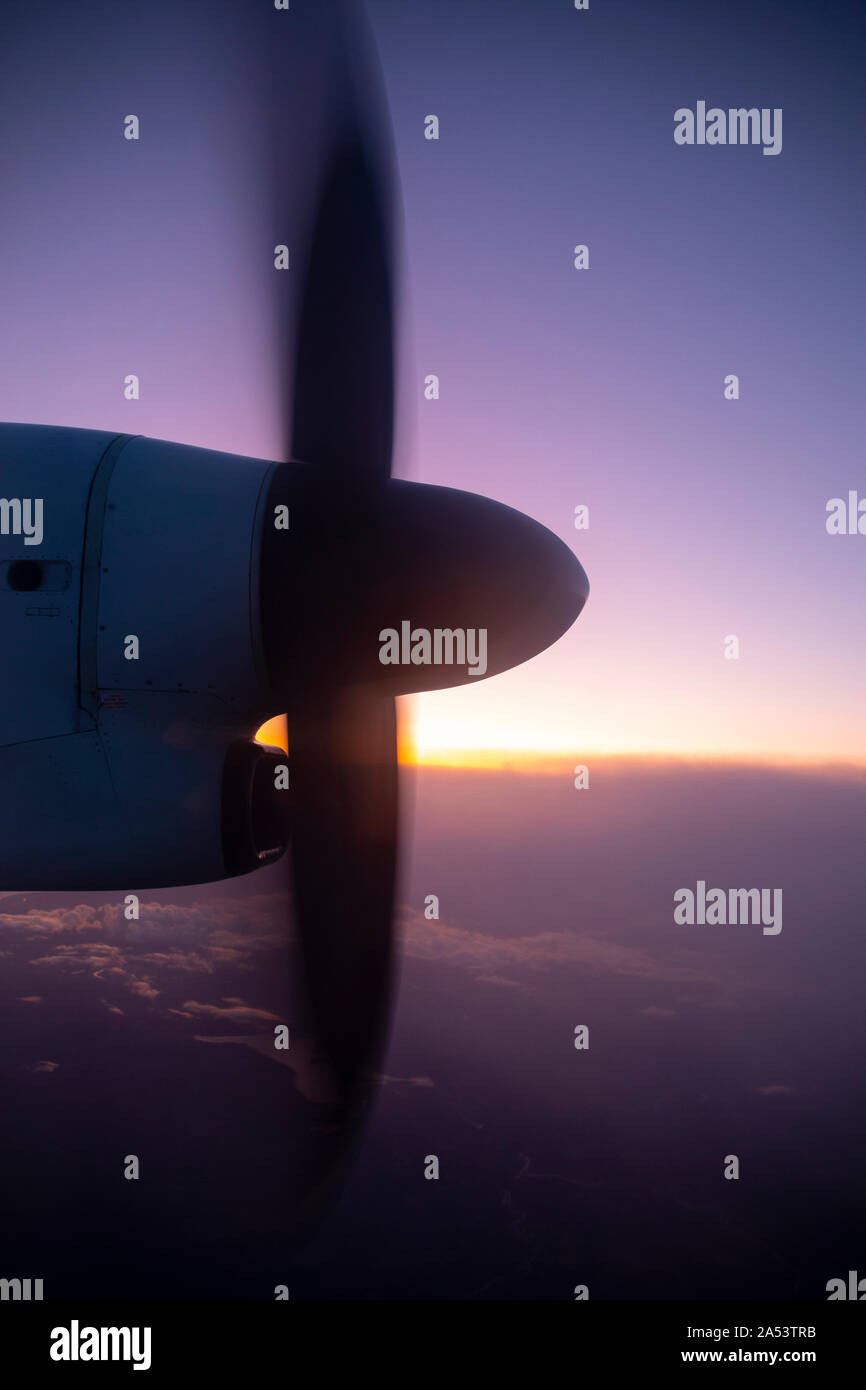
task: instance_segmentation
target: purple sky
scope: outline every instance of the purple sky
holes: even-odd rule
[[[485,493],[534,515],[575,546],[591,579],[592,597],[574,630],[535,662],[491,681],[421,698],[417,714],[421,755],[434,760],[450,749],[553,752],[577,760],[603,750],[862,762],[864,537],[826,535],[825,503],[866,484],[862,466],[862,184],[854,55],[864,49],[858,19],[842,6],[734,4],[711,14],[676,0],[660,10],[631,0],[578,12],[562,0],[461,4],[374,0],[370,7],[389,91],[406,217],[400,448],[395,466],[402,475]],[[196,1],[168,21],[168,40],[112,11],[90,28],[70,14],[49,27],[11,5],[0,104],[2,358],[0,417],[128,430],[270,457],[278,437],[271,330],[273,231],[263,210],[254,49],[242,39],[226,40]],[[674,109],[699,101],[784,108],[784,150],[772,159],[756,148],[683,148],[673,144]],[[321,122],[313,94],[287,136],[300,171]],[[122,116],[141,114],[141,142],[122,140]],[[141,375],[141,401],[123,401],[123,377]],[[590,270],[572,269],[572,246],[590,245]],[[295,221],[285,240],[301,237],[304,180],[300,177]],[[722,399],[726,373],[740,375],[741,399]],[[439,375],[441,399],[424,401],[422,379]],[[424,116],[440,116],[441,140],[424,140]],[[590,506],[590,530],[572,529],[576,504]],[[740,660],[723,659],[726,635],[740,637]],[[289,68],[303,50],[285,30]],[[301,26],[303,10],[273,18]]]

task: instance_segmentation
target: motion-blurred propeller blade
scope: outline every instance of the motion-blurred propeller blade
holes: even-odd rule
[[[303,283],[295,335],[286,339],[291,358],[284,381],[294,380],[293,393],[284,401],[291,414],[288,436],[291,457],[327,469],[329,489],[338,481],[362,484],[390,476],[394,413],[394,304],[393,241],[395,189],[392,148],[381,73],[373,42],[357,10],[342,22],[332,120],[327,133],[307,244],[301,251],[300,267]]]
[[[395,399],[394,264],[395,184],[379,67],[358,30],[340,23],[336,83],[312,209],[295,328],[283,375],[283,403],[293,459],[276,472],[266,508],[285,503],[291,531],[265,530],[261,579],[262,628],[272,688],[282,693],[287,710],[291,776],[291,863],[302,976],[315,1044],[336,1082],[343,1117],[360,1119],[385,1040],[391,972],[391,928],[397,848],[397,760],[394,697],[496,675],[530,658],[563,635],[586,603],[589,581],[571,549],[538,523],[506,506],[471,494],[390,478]],[[393,662],[381,649],[399,634],[400,656]],[[439,656],[423,655],[424,640],[439,642]],[[471,634],[478,645],[471,663],[465,659]],[[419,650],[408,653],[416,628],[421,634]]]
[[[294,507],[288,569],[293,576],[324,539],[322,527],[346,528],[359,493],[373,491],[390,476],[394,419],[394,276],[393,269],[394,173],[383,83],[373,41],[357,6],[338,5],[330,16],[335,53],[329,111],[309,216],[307,243],[298,247],[291,274],[300,277],[295,323],[283,324],[282,411],[288,456],[305,464],[310,493]],[[291,826],[289,856],[302,977],[315,1045],[332,1073],[345,1114],[361,1115],[364,1078],[377,1066],[387,1015],[397,830],[397,757],[394,701],[387,692],[366,693],[350,681],[322,682],[303,660],[285,683],[291,772]],[[275,208],[285,207],[292,171],[281,166],[280,132],[275,130]],[[287,613],[276,613],[274,595],[281,590],[274,565],[263,588],[267,629],[274,630]],[[295,588],[291,607],[316,609],[315,581],[307,570],[306,595]],[[351,584],[356,577],[332,564],[330,583]],[[302,616],[295,635],[309,630]]]
[[[299,949],[317,1046],[338,1087],[337,1100],[352,1113],[363,1104],[385,1035],[392,964],[391,940],[397,833],[397,753],[394,699],[359,688],[347,688],[302,698],[290,707],[291,793],[295,809],[290,847]]]

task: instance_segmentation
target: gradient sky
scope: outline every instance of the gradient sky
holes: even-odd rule
[[[864,1035],[862,639],[866,537],[827,537],[825,501],[866,484],[861,459],[863,173],[860,153],[863,23],[846,4],[594,1],[588,14],[561,0],[370,0],[391,104],[406,216],[399,474],[478,491],[529,512],[576,546],[593,586],[585,614],[557,646],[516,672],[415,702],[421,758],[505,761],[543,753],[559,771],[590,760],[593,795],[577,796],[568,778],[428,767],[410,774],[399,903],[400,977],[393,1037],[369,1134],[335,1211],[312,1246],[289,1254],[282,1223],[298,1191],[288,1167],[322,1127],[313,1066],[286,966],[292,916],[284,864],[238,880],[142,894],[141,920],[126,922],[118,893],[48,894],[0,884],[0,1093],[14,1143],[0,1146],[5,1272],[39,1273],[59,1293],[269,1298],[278,1279],[298,1298],[568,1298],[584,1278],[596,1297],[823,1298],[826,1280],[863,1265]],[[224,29],[218,0],[151,0],[145,19],[109,0],[52,13],[10,0],[0,15],[0,418],[133,431],[264,457],[278,450],[274,300],[256,49],[265,6]],[[784,152],[674,146],[673,112],[697,102],[784,108]],[[783,933],[675,924],[672,893],[697,882],[783,886]],[[299,173],[282,240],[300,239],[322,117],[328,49],[295,44],[295,119],[284,132]],[[196,577],[220,564],[220,540],[189,521]],[[750,767],[734,759],[859,762],[852,772]],[[124,1184],[118,1156],[142,1152],[147,1181]],[[292,1021],[292,1049],[277,1056],[270,1039],[275,1019]],[[314,25],[312,0],[293,0],[285,25]],[[721,1160],[741,1153],[744,1182],[725,1183]],[[122,141],[125,113],[141,112],[142,141]],[[442,1155],[443,1181],[423,1181],[426,1153]],[[125,373],[141,374],[142,400],[123,401]],[[575,243],[590,244],[591,270],[572,270]],[[725,634],[741,636],[741,661],[722,660]],[[741,401],[722,400],[726,373],[740,374]],[[441,376],[441,400],[422,400],[426,373]],[[592,509],[588,533],[570,525],[576,503]],[[441,141],[423,141],[427,114],[440,115]],[[579,1022],[593,1030],[587,1053],[571,1043]],[[426,895],[440,897],[440,919],[424,917]]]
[[[577,761],[598,751],[866,762],[862,712],[866,537],[828,537],[825,502],[866,484],[862,461],[862,254],[864,218],[859,92],[864,45],[863,21],[845,4],[735,3],[713,10],[688,4],[596,3],[584,14],[562,0],[374,1],[370,6],[391,104],[406,220],[399,474],[484,493],[534,515],[575,547],[591,579],[591,599],[574,629],[551,650],[517,671],[416,702],[416,734],[422,759],[544,752]],[[2,88],[0,276],[4,319],[1,418],[128,430],[271,457],[279,439],[270,320],[273,284],[250,89],[253,50],[221,39],[213,8],[195,0],[171,20],[171,45],[139,32],[109,6],[87,33],[10,6]],[[784,108],[783,152],[769,159],[757,147],[683,148],[673,144],[673,111],[697,102]],[[322,118],[313,100],[291,135],[302,170]],[[119,136],[125,112],[141,111],[143,139],[133,146]],[[125,403],[120,388],[127,370],[142,375],[142,400]],[[572,246],[590,245],[590,271],[572,269]],[[722,399],[726,373],[740,375],[741,400]],[[590,531],[572,529],[575,504],[590,506]],[[441,399],[422,399],[426,373],[440,375]],[[741,660],[723,660],[723,637],[740,636]],[[441,118],[439,143],[423,140],[424,116]]]
[[[866,483],[862,462],[863,340],[860,323],[864,219],[859,79],[864,33],[849,6],[598,3],[587,13],[544,1],[460,6],[459,24],[446,6],[376,4],[406,198],[417,371],[441,374],[442,398],[417,408],[419,477],[483,491],[530,512],[575,545],[590,577],[592,596],[575,629],[538,661],[482,686],[422,698],[419,731],[422,752],[444,745],[664,751],[863,760],[863,614],[866,538],[826,535],[825,501]],[[784,108],[784,147],[774,159],[753,148],[682,148],[673,144],[673,111],[697,102]],[[421,141],[416,116],[422,106],[442,119],[439,144]],[[569,251],[579,241],[590,246],[591,270],[574,272]],[[722,660],[722,638],[732,632],[742,640],[739,663]],[[741,400],[725,402],[721,382],[729,371],[741,378]],[[590,531],[569,529],[575,503],[590,505]]]

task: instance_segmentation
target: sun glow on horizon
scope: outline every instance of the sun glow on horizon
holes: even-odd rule
[[[398,748],[398,759],[401,764],[415,765],[419,763],[417,745],[411,712],[406,709],[407,702],[400,701],[397,708]],[[287,719],[285,714],[274,717],[264,723],[255,733],[255,741],[264,745],[280,748],[288,754],[289,750]]]
[[[592,759],[603,763],[638,764],[647,768],[660,765],[764,766],[778,769],[827,770],[837,774],[859,775],[866,771],[866,758],[834,758],[816,751],[810,756],[802,751],[771,751],[752,748],[728,749],[720,747],[646,747],[593,743],[578,749],[516,743],[507,745],[483,744],[469,740],[439,743],[435,737],[420,737],[417,710],[406,709],[407,701],[398,701],[398,760],[401,766],[447,770],[517,772],[528,775],[573,776],[577,765],[591,765]],[[256,742],[288,750],[286,716],[281,714],[268,721],[257,731]],[[477,729],[465,731],[477,735]]]
[[[255,735],[255,741],[261,744],[281,748],[284,752],[288,752],[288,737],[286,715],[282,714],[274,717],[264,723],[257,731]]]

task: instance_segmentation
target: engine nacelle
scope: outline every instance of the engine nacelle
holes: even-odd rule
[[[271,463],[139,437],[54,427],[0,425],[0,630],[4,663],[0,687],[0,889],[148,887],[210,881],[249,870],[280,853],[279,817],[270,774],[281,750],[259,749],[250,736],[279,706],[265,670],[259,624],[260,556]]]

